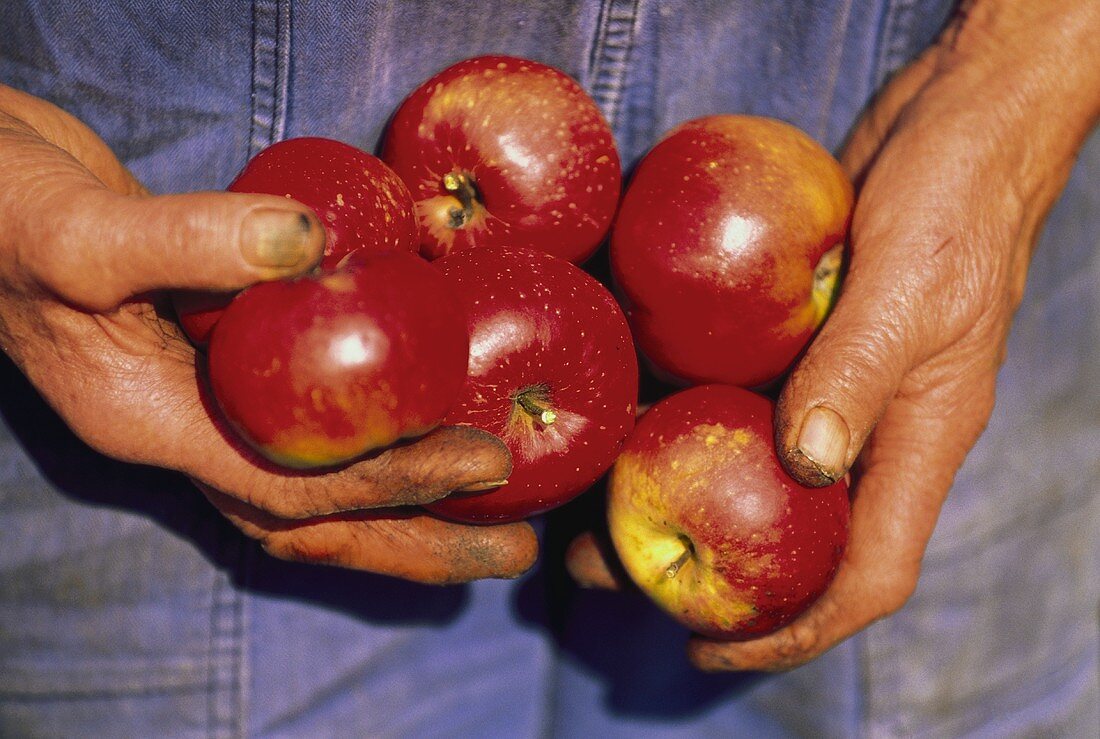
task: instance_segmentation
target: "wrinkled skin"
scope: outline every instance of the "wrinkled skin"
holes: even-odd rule
[[[789,626],[767,637],[742,643],[722,643],[695,637],[688,647],[693,663],[705,670],[784,670],[803,664],[875,621],[902,607],[916,586],[923,554],[955,474],[992,412],[997,371],[1002,361],[1013,312],[1022,298],[1029,259],[1045,217],[1066,182],[1076,153],[1100,115],[1100,7],[1093,2],[1012,3],[988,0],[965,4],[938,43],[889,83],[859,122],[842,154],[842,162],[859,188],[851,235],[851,266],[838,306],[782,390],[777,413],[777,445],[792,473],[808,484],[822,485],[852,470],[855,484],[849,546],[833,585],[811,609]],[[572,544],[568,567],[583,585],[614,585],[613,571],[598,564],[607,549],[590,533]],[[819,406],[838,425],[828,444],[803,433],[808,411]]]
[[[197,377],[194,352],[176,325],[162,316],[162,288],[233,291],[257,281],[303,273],[322,257],[324,233],[309,208],[276,196],[216,193],[151,197],[85,125],[51,105],[0,85],[0,317],[0,344],[63,419],[88,445],[113,458],[181,471],[194,479],[223,513],[276,557],[333,564],[435,583],[517,576],[533,564],[538,544],[527,524],[473,528],[400,512],[367,516],[363,510],[428,503],[457,488],[478,488],[507,477],[512,463],[504,445],[493,436],[467,428],[443,428],[420,440],[326,475],[281,473],[238,448],[207,410]]]

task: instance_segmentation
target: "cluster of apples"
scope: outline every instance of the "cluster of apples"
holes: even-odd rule
[[[748,390],[781,378],[825,317],[835,289],[852,202],[852,188],[831,155],[802,132],[777,120],[730,115],[697,119],[675,128],[642,159],[625,194],[612,132],[593,101],[574,80],[552,67],[513,57],[487,56],[459,62],[426,81],[401,103],[386,132],[380,159],[347,144],[324,138],[293,138],[273,145],[252,159],[228,190],[282,195],[312,207],[326,230],[326,253],[316,271],[303,278],[257,284],[234,296],[183,294],[175,296],[182,327],[204,349],[211,391],[228,424],[254,449],[276,464],[299,469],[340,466],[444,424],[470,424],[498,435],[511,450],[514,468],[507,483],[485,492],[454,494],[427,507],[437,515],[465,522],[511,522],[560,506],[588,488],[610,468],[608,514],[615,547],[632,579],[676,618],[702,633],[738,639],[777,629],[813,601],[831,581],[847,538],[847,486],[805,489],[785,473],[774,450],[771,400]],[[654,371],[691,386],[659,401],[635,425],[640,379],[635,343]],[[620,298],[578,266],[594,254],[610,232],[611,271]]]

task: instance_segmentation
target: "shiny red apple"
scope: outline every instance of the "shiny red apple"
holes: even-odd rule
[[[497,522],[517,520],[557,507],[584,491],[609,468],[633,427],[638,387],[637,359],[626,321],[613,297],[597,280],[564,260],[533,250],[486,247],[454,253],[435,262],[464,303],[470,339],[468,378],[458,403],[446,419],[447,424],[470,424],[500,436],[512,453],[513,471],[506,485],[485,493],[456,494],[427,506],[435,514],[465,522]]]
[[[537,249],[579,263],[589,257],[603,240],[614,216],[621,188],[620,161],[610,128],[591,97],[570,77],[554,68],[533,61],[505,56],[483,56],[459,62],[426,81],[401,104],[385,135],[382,158],[399,174],[413,194],[420,226],[421,253],[430,259],[474,246],[499,245]]]
[[[611,246],[612,269],[640,348],[658,368],[691,383],[722,382],[748,387],[762,385],[786,372],[824,319],[834,298],[853,201],[852,185],[834,158],[804,132],[779,120],[741,115],[719,115],[686,122],[669,132],[641,161],[626,192],[614,225]]]
[[[806,488],[788,475],[776,455],[773,440],[773,404],[767,398],[734,386],[705,385],[674,393],[654,405],[641,418],[609,476],[608,523],[615,550],[632,580],[672,617],[699,633],[716,638],[747,639],[767,634],[789,623],[824,592],[837,569],[847,541],[849,505],[845,480],[823,488]]]
[[[325,252],[319,267],[332,270],[350,251],[361,250],[367,253],[397,251],[417,251],[418,231],[411,196],[401,179],[377,157],[341,141],[318,137],[299,137],[276,142],[253,157],[227,188],[230,192],[280,195],[313,208],[325,230]],[[174,297],[177,314],[184,329],[193,342],[202,346],[232,296],[197,292],[179,292]]]
[[[286,467],[305,468],[337,465],[401,439],[421,435],[439,424],[457,400],[465,379],[468,355],[466,321],[458,296],[439,271],[415,254],[398,252],[366,255],[356,259],[356,265],[295,280],[265,282],[246,289],[228,306],[213,332],[208,354],[208,372],[213,395],[230,425],[263,456]]]

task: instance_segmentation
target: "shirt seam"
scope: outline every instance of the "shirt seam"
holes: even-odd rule
[[[597,29],[590,60],[588,83],[589,92],[599,105],[612,128],[616,127],[625,88],[625,80],[634,44],[638,15],[638,0],[609,0],[602,4],[597,23]]]

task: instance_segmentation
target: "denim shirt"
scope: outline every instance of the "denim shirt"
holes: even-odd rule
[[[1049,224],[1012,340],[994,419],[960,475],[928,552],[920,587],[908,607],[809,665],[786,675],[700,675],[682,656],[686,633],[640,600],[619,594],[577,592],[560,572],[563,536],[547,525],[541,565],[522,580],[433,589],[367,574],[274,561],[239,534],[179,476],[103,459],[76,440],[7,360],[0,370],[0,735],[253,736],[574,736],[1086,734],[1100,725],[1097,657],[1100,443],[1100,330],[1098,233],[1100,149],[1094,139]],[[528,57],[563,68],[589,90],[610,121],[628,169],[665,130],[687,118],[723,111],[785,118],[836,150],[875,89],[933,39],[952,8],[949,0],[697,0],[403,2],[70,0],[64,3],[6,0],[0,7],[0,81],[51,100],[91,125],[154,193],[223,188],[250,157],[275,140],[321,134],[374,150],[389,114],[419,82],[453,61],[490,51]]]

